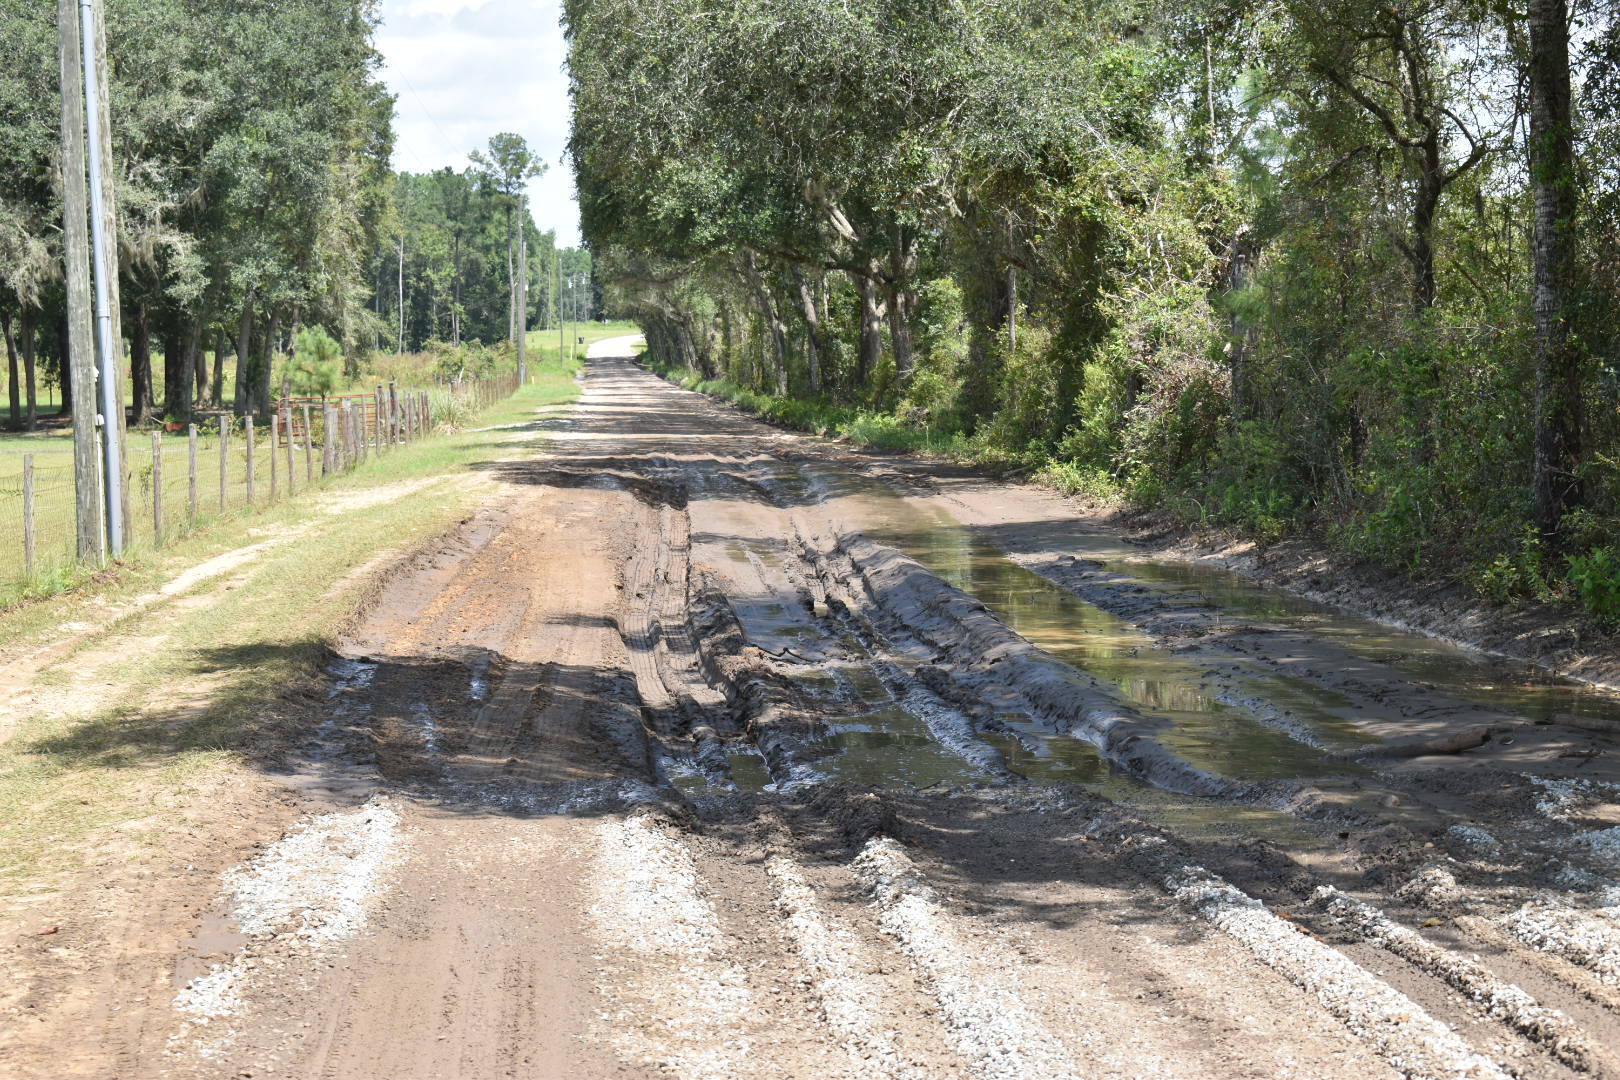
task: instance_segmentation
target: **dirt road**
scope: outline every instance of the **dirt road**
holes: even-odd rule
[[[583,401],[564,420],[536,424],[537,454],[490,465],[503,492],[448,539],[395,571],[331,668],[329,693],[309,706],[310,737],[275,770],[311,813],[230,871],[180,890],[130,986],[85,987],[61,997],[49,1039],[13,1039],[8,1067],[21,1076],[408,1078],[1485,1077],[1620,1076],[1620,703],[1210,572],[1155,562],[1053,496],[936,464],[866,455],[771,430],[634,367],[622,340],[595,347]]]

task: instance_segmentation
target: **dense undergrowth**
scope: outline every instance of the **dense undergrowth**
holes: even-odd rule
[[[1254,422],[1219,432],[1193,466],[1169,476],[1085,461],[1084,438],[1072,436],[1053,445],[1034,439],[1015,449],[1002,443],[1006,429],[990,423],[969,431],[939,391],[908,394],[899,408],[889,409],[762,392],[737,381],[642,355],[649,369],[680,386],[724,400],[772,424],[863,445],[926,454],[1022,476],[1115,509],[1162,511],[1186,528],[1227,530],[1264,543],[1302,535],[1350,557],[1422,576],[1453,579],[1499,605],[1564,600],[1576,603],[1608,625],[1620,625],[1620,548],[1612,522],[1586,511],[1573,522],[1578,552],[1558,561],[1548,557],[1533,528],[1523,523],[1529,509],[1514,502],[1492,514],[1487,506],[1474,509],[1480,529],[1468,536],[1449,536],[1442,524],[1429,517],[1437,490],[1411,490],[1411,478],[1364,473],[1348,499],[1359,493],[1367,500],[1359,510],[1352,502],[1327,505],[1301,484],[1289,484],[1285,448]],[[1476,457],[1481,447],[1477,439],[1469,444]]]

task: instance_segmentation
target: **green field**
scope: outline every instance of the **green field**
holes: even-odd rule
[[[70,430],[0,436],[0,604],[55,590],[80,578],[82,571],[74,565],[74,484]],[[132,429],[127,442],[131,520],[127,556],[134,558],[220,518],[246,509],[249,501],[248,458],[244,429],[239,425],[228,434],[223,458],[217,419],[200,425],[197,452],[196,513],[192,512],[188,435]],[[531,389],[558,393],[560,373],[571,370],[592,342],[638,332],[633,323],[583,323],[561,349],[554,331],[530,333]],[[287,450],[284,442],[272,455],[266,424],[255,425],[252,495],[255,507],[263,507],[271,498],[273,482],[279,499],[288,494]],[[25,563],[22,475],[24,455],[34,454],[34,497],[35,563],[31,574]],[[292,489],[296,495],[314,481],[325,486],[340,478],[320,479],[321,451],[318,442],[307,454],[302,442],[293,446]],[[354,474],[387,478],[394,471],[395,451],[367,461]],[[446,390],[432,390],[436,411],[448,406]]]

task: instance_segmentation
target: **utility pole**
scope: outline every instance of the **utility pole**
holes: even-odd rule
[[[88,215],[85,163],[85,119],[78,0],[58,0],[58,33],[61,103],[64,269],[67,298],[67,339],[68,375],[72,387],[77,557],[83,562],[102,561],[104,552],[95,433],[95,383],[90,306]]]
[[[90,224],[95,269],[94,280],[95,322],[102,420],[106,427],[102,441],[104,477],[105,517],[109,555],[116,557],[122,553],[124,528],[122,452],[123,444],[121,365],[121,341],[115,341],[112,306],[116,301],[116,252],[109,247],[117,238],[109,236],[109,224],[115,213],[108,197],[109,181],[104,153],[110,146],[105,99],[106,91],[103,44],[99,31],[101,0],[81,0],[80,11],[89,178]]]
[[[526,206],[526,192],[519,195],[518,250],[519,275],[516,318],[517,324],[517,360],[519,385],[525,385],[527,381],[526,348],[527,324],[527,296],[529,273],[526,249],[526,238],[528,218]]]
[[[406,247],[403,229],[399,235],[398,250],[397,301],[398,304],[397,319],[398,330],[397,335],[396,353],[404,353],[405,334],[404,283],[403,276]]]
[[[97,91],[97,138],[102,166],[99,178],[92,172],[90,181],[96,184],[101,194],[101,219],[106,240],[98,259],[96,273],[106,275],[110,337],[113,347],[110,379],[115,387],[122,387],[129,368],[125,366],[121,320],[119,231],[115,182],[116,166],[113,155],[106,29],[105,0],[94,0],[92,5],[94,36],[94,64],[87,63],[87,72],[93,69]],[[130,536],[133,524],[126,412],[122,406],[121,388],[115,398],[118,404],[115,412],[120,470],[120,496],[119,512],[124,536]]]
[[[555,303],[557,322],[559,334],[559,363],[564,362],[566,349],[562,300],[562,283],[561,258],[562,248],[557,246],[554,238],[554,266],[556,287]]]

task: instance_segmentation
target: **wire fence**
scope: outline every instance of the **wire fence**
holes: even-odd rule
[[[129,548],[158,548],[228,513],[283,500],[431,433],[442,417],[464,417],[514,393],[518,386],[515,375],[461,380],[437,391],[403,390],[388,386],[366,394],[279,400],[270,416],[235,417],[230,412],[198,413],[193,423],[128,434],[125,450],[129,476],[125,538]],[[56,460],[37,468],[34,454],[25,454],[20,474],[0,476],[0,596],[18,596],[78,563],[74,467]]]

